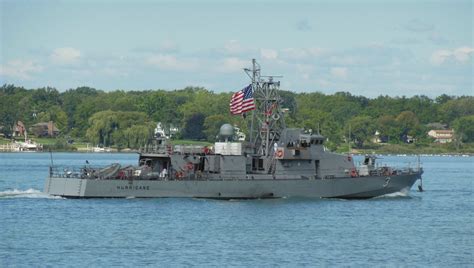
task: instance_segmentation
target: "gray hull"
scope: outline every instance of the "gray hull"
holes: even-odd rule
[[[421,178],[421,174],[411,174],[391,176],[374,176],[351,178],[315,179],[262,179],[254,180],[250,179],[222,180],[173,180],[169,181],[163,180],[119,180],[113,179],[109,180],[48,177],[45,183],[45,192],[52,195],[75,198],[118,198],[135,197],[139,198],[172,197],[217,198],[228,199],[249,198],[270,198],[293,197],[326,198],[370,198],[411,188],[415,181]]]

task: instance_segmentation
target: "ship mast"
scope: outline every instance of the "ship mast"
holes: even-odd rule
[[[266,156],[273,155],[273,144],[279,141],[281,132],[285,128],[284,115],[280,107],[282,100],[278,93],[280,85],[280,81],[274,81],[274,78],[282,76],[262,76],[260,66],[255,59],[252,59],[252,69],[245,68],[244,70],[251,79],[254,99],[256,108],[252,113],[250,132],[250,142],[253,146],[255,154]]]

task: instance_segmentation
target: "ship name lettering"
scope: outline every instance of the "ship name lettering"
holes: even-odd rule
[[[117,190],[150,190],[150,186],[136,186],[130,185],[126,185],[124,186],[117,186]]]

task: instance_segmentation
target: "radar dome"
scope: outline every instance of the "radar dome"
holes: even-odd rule
[[[230,124],[223,124],[220,128],[219,135],[222,137],[229,138],[233,136],[234,134],[234,127]]]

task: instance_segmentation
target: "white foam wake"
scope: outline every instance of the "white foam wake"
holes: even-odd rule
[[[376,198],[386,198],[403,197],[408,197],[410,192],[410,188],[406,187],[397,192],[383,195]]]
[[[52,196],[35,189],[29,188],[31,189],[23,190],[14,189],[12,190],[0,191],[0,198],[42,198],[57,199],[61,199],[61,197],[56,196]]]

